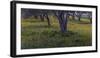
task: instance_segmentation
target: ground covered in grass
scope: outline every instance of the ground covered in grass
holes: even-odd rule
[[[40,19],[28,18],[30,19],[22,19],[21,22],[21,47],[22,49],[26,49],[41,48],[47,48],[62,47],[75,47],[79,46],[77,47],[82,46],[90,46],[92,45],[91,40],[92,42],[92,34],[91,30],[92,31],[91,27],[91,23],[88,23],[90,22],[86,19],[80,19],[83,21],[78,22],[80,21],[70,20],[68,21],[67,30],[68,28],[67,32],[63,33],[60,32],[59,24],[57,19],[53,17],[50,17],[51,26],[49,27],[46,20],[42,22]]]

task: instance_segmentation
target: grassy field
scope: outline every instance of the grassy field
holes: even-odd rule
[[[52,17],[48,17],[50,18],[51,26],[52,27],[48,27],[47,21],[46,20],[42,22],[40,19],[28,18],[30,19],[22,19],[21,22],[21,47],[22,49],[26,49],[41,48],[47,48],[62,47],[75,47],[79,46],[77,47],[82,46],[91,46],[92,44],[92,32],[91,25],[87,19],[82,18],[80,22],[79,21],[71,20],[68,21],[68,26],[67,24],[68,31],[64,33],[61,33],[60,31],[59,24],[57,19],[51,16]]]

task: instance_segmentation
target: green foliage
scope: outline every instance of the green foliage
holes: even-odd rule
[[[85,24],[81,23],[78,21],[70,20],[69,19],[68,24],[67,28],[68,26],[68,31],[64,33],[61,33],[60,31],[59,24],[56,18],[55,18],[51,16],[50,18],[52,19],[50,19],[51,23],[51,27],[48,27],[47,21],[46,20],[43,22],[41,22],[41,20],[32,18],[30,19],[22,19],[21,24],[21,47],[22,49],[26,49],[41,48],[47,48],[62,47],[72,47],[79,46],[77,47],[82,46],[88,46],[92,45],[92,31],[91,24]]]

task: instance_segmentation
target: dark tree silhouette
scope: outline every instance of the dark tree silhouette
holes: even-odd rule
[[[56,11],[56,13],[55,13],[59,21],[59,23],[61,31],[61,32],[65,33],[63,32],[67,32],[67,15],[68,17],[67,12],[63,11]]]
[[[81,21],[81,14],[83,14],[79,11],[77,11],[78,22],[79,21]]]
[[[46,12],[45,16],[47,20],[48,24],[48,26],[51,26],[50,21],[50,20],[47,13]]]
[[[41,15],[40,16],[42,21],[44,21],[44,19],[46,19],[48,23],[48,26],[51,26],[50,21],[48,14],[48,11],[46,10],[41,10]]]
[[[90,12],[89,14],[88,12],[89,20],[90,18],[90,23],[92,23],[92,12]]]
[[[41,13],[40,16],[41,21],[44,21],[44,14]]]

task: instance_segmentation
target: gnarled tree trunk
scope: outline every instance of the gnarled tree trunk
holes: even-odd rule
[[[65,33],[63,32],[67,32],[67,15],[68,17],[67,12],[62,11],[58,11],[56,14],[57,18],[58,18],[61,31],[61,32]]]

